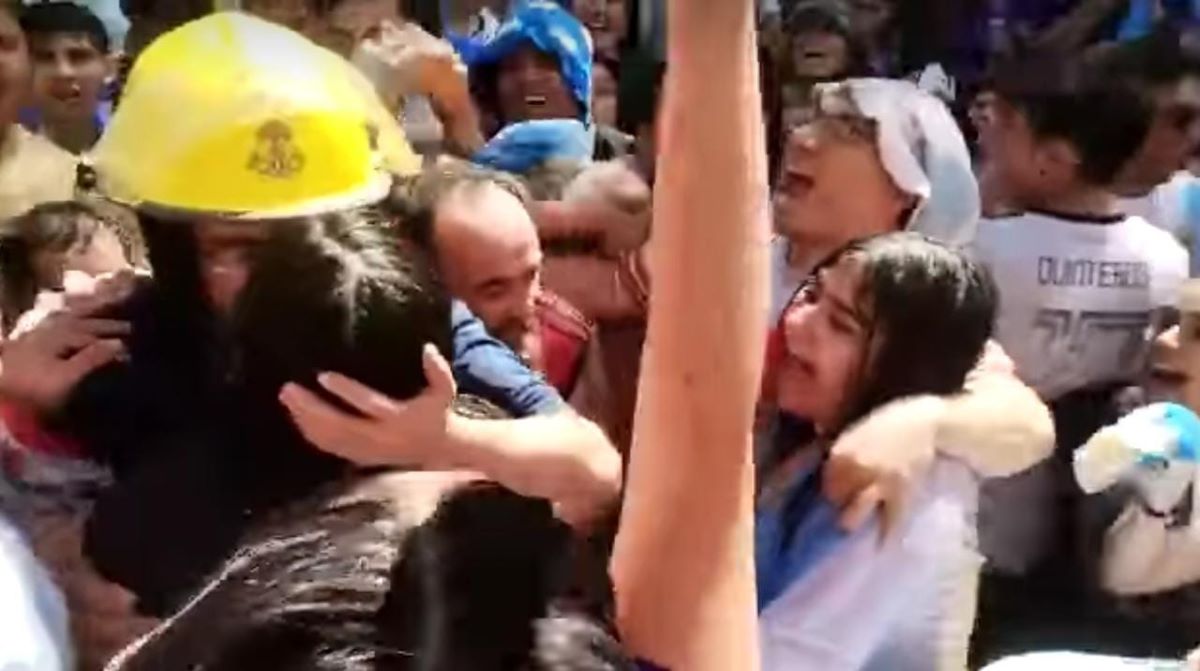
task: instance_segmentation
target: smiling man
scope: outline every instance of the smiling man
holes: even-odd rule
[[[88,9],[70,2],[50,2],[29,6],[22,12],[21,25],[27,36],[33,67],[33,97],[34,107],[25,124],[45,136],[67,151],[78,154],[91,148],[100,137],[111,111],[111,105],[105,98],[105,85],[114,73],[114,65],[109,56],[110,45],[108,35],[101,21]]]

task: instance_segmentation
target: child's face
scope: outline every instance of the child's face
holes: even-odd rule
[[[783,323],[786,351],[778,373],[777,403],[782,410],[812,422],[820,429],[827,431],[836,430],[848,409],[866,361],[870,336],[870,316],[862,313],[859,299],[862,268],[854,258],[847,258],[820,273],[816,282],[802,290],[785,313]]]
[[[39,288],[46,290],[61,290],[64,285],[64,278],[68,272],[77,272],[93,277],[128,269],[131,265],[126,258],[123,247],[115,234],[106,228],[98,228],[88,243],[75,245],[66,251],[45,250],[35,253],[32,263]]]
[[[112,72],[112,64],[107,55],[100,52],[85,34],[60,33],[31,39],[30,48],[33,64],[34,100],[38,107],[47,118],[59,120],[80,120],[94,115],[102,95],[105,82]]]

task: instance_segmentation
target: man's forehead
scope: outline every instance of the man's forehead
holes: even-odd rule
[[[96,49],[91,37],[88,33],[74,32],[62,32],[60,33],[32,34],[28,36],[29,45],[35,49],[66,48],[74,48],[85,47],[91,49]]]
[[[539,247],[536,226],[524,205],[520,200],[497,185],[483,183],[468,185],[454,189],[442,198],[435,212],[434,237],[440,253],[449,253],[460,257],[487,258],[501,251]]]

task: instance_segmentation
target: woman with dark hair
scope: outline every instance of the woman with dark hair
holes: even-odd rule
[[[986,270],[958,252],[916,234],[894,233],[850,244],[819,265],[785,310],[776,383],[780,418],[773,443],[761,461],[756,553],[764,669],[820,668],[830,670],[964,668],[973,612],[971,583],[962,580],[978,570],[981,561],[972,550],[977,478],[966,464],[949,458],[937,459],[912,494],[910,509],[896,521],[890,538],[881,548],[875,523],[848,535],[838,529],[836,508],[821,495],[822,467],[830,447],[845,428],[893,400],[916,397],[932,399],[961,391],[989,337],[997,303],[996,290]]]
[[[602,563],[583,560],[570,529],[555,518],[548,502],[518,496],[494,484],[451,473],[412,473],[362,477],[328,488],[280,513],[257,530],[205,588],[169,621],[118,657],[108,668],[114,671],[256,671],[269,668],[278,671],[404,671],[411,669],[458,671],[494,669],[634,671],[611,630],[611,588]]]

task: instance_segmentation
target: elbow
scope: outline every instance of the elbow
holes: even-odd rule
[[[984,442],[992,443],[994,452],[986,476],[991,477],[1008,477],[1024,471],[1049,458],[1055,449],[1056,433],[1052,413],[1035,392],[1014,377],[1005,375],[995,375],[991,384],[986,385],[997,404],[991,428],[992,437]]]
[[[591,497],[597,506],[606,507],[616,502],[621,493],[623,484],[623,462],[619,452],[601,428],[589,420],[576,416],[574,420],[581,425],[581,430],[585,435],[583,442],[586,446],[582,451],[585,456],[585,472],[586,490],[592,492]]]
[[[574,425],[570,431],[575,438],[562,444],[567,447],[559,463],[558,474],[554,477],[556,493],[549,497],[554,503],[560,517],[576,528],[588,528],[616,506],[621,494],[623,483],[623,464],[620,454],[600,428],[591,422],[572,413],[563,417]]]

